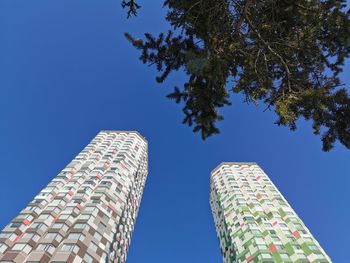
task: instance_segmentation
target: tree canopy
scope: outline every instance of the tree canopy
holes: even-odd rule
[[[343,68],[345,59],[350,56],[350,12],[346,10],[346,0],[341,0],[165,0],[164,5],[168,11],[165,19],[170,23],[170,30],[155,36],[147,32],[144,39],[138,39],[126,33],[127,37],[135,47],[141,51],[140,61],[149,65],[155,65],[160,74],[155,80],[160,83],[164,82],[171,72],[182,70],[189,76],[184,85],[174,87],[174,91],[166,97],[182,104],[184,116],[183,123],[193,127],[193,131],[200,132],[203,139],[219,132],[216,124],[224,118],[219,112],[220,108],[230,104],[230,96],[236,93],[244,94],[245,102],[255,104],[262,103],[266,105],[266,110],[274,110],[277,116],[276,124],[286,126],[293,130],[297,128],[296,121],[301,118],[312,121],[314,134],[321,134],[324,151],[329,151],[337,140],[350,150],[350,98],[346,89],[340,81],[339,76]],[[129,8],[128,16],[135,15],[140,7],[133,1],[123,1],[123,6]]]

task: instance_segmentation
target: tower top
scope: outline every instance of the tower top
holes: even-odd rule
[[[255,162],[222,162],[212,170],[212,173],[221,167],[221,166],[226,165],[259,165]]]
[[[147,142],[147,139],[137,131],[133,130],[134,131],[128,130],[102,130],[99,132],[115,133],[131,133],[136,134],[145,141]]]

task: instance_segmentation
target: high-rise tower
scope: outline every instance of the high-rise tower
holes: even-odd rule
[[[6,226],[0,234],[0,262],[26,262],[30,263],[61,262],[85,262],[89,263],[102,262],[110,262],[121,263],[125,262],[128,249],[148,172],[148,163],[147,142],[139,133],[131,131],[101,131],[74,160],[63,169],[28,205],[25,209]]]
[[[210,203],[224,263],[243,262],[259,262],[263,263],[286,262],[331,262],[330,259],[282,195],[261,168],[255,163],[243,163],[232,162],[228,163],[222,163],[211,172]]]

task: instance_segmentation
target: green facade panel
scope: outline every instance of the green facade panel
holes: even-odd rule
[[[261,168],[255,163],[223,163],[211,172],[210,203],[224,263],[247,262],[267,263],[280,262],[315,262],[329,263],[331,260],[282,195]]]

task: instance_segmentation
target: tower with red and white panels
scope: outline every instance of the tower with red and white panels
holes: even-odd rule
[[[148,172],[148,158],[147,141],[136,131],[108,131],[102,130],[76,157],[29,203],[27,207],[4,228],[0,234],[0,262],[34,263],[57,262],[85,262],[89,263],[102,262],[124,263],[126,259]]]
[[[230,162],[222,163],[211,172],[210,203],[224,263],[243,262],[276,263],[293,262],[300,263],[304,262],[321,263],[329,263],[331,260],[286,200],[264,172],[256,163],[248,162]]]

